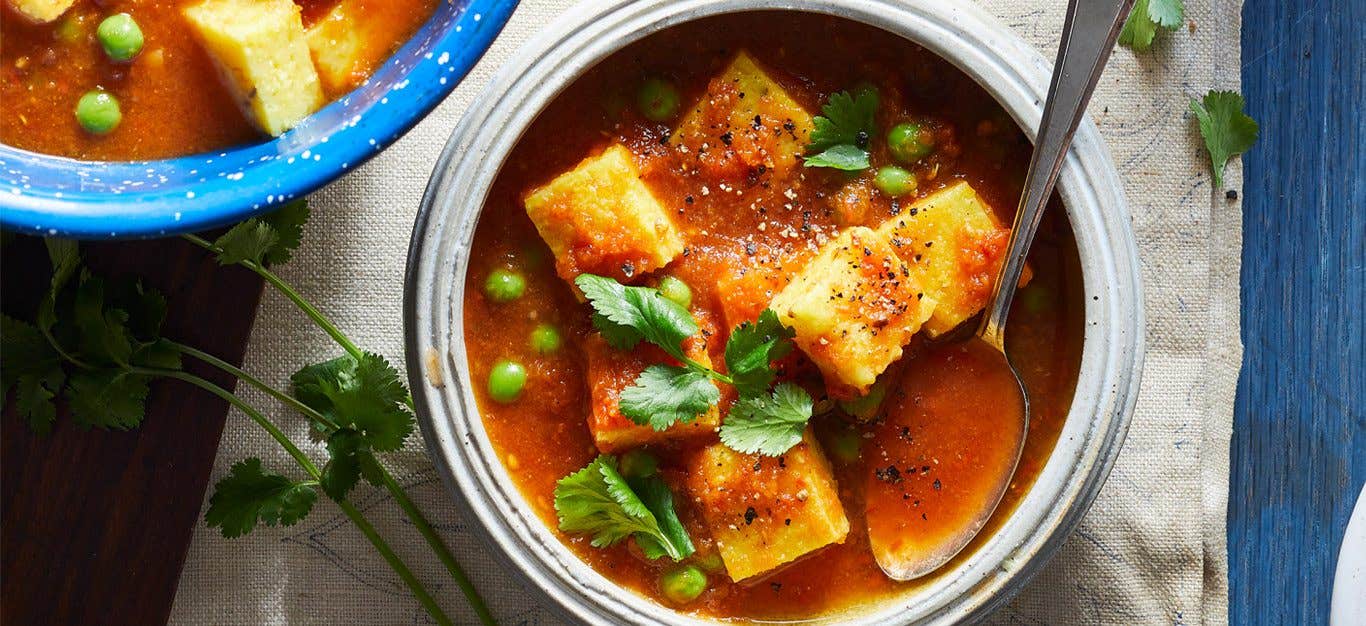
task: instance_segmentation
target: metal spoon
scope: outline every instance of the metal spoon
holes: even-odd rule
[[[1004,473],[983,496],[981,509],[959,528],[938,538],[909,541],[892,537],[871,537],[876,559],[889,578],[907,580],[933,572],[958,554],[978,533],[999,505],[1021,456],[1029,422],[1029,405],[1026,388],[1005,354],[1005,322],[1026,261],[1026,257],[1071,142],[1125,19],[1135,0],[1070,0],[1054,71],[1035,146],[1004,261],[981,322],[969,345],[949,346],[980,362],[978,367],[1000,374],[990,379],[1003,382],[1011,389],[993,390],[1006,399],[1017,393],[1023,421],[1018,430],[1010,429],[1016,439],[1013,457],[1002,455]]]

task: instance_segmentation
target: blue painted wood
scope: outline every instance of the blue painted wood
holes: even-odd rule
[[[1261,123],[1261,141],[1245,159],[1242,331],[1246,354],[1235,409],[1228,527],[1232,624],[1327,624],[1336,553],[1355,498],[1366,478],[1366,343],[1363,339],[1366,298],[1366,121],[1366,0],[1246,0],[1243,10],[1242,77],[1250,114]]]

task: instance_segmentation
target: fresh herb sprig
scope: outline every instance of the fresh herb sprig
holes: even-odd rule
[[[877,90],[866,88],[857,91],[855,95],[843,91],[831,95],[822,109],[823,115],[812,118],[814,126],[806,149],[805,166],[831,168],[846,171],[860,171],[871,167],[869,147],[876,130],[874,117],[880,100]]]
[[[1255,143],[1259,134],[1259,127],[1256,121],[1244,113],[1244,98],[1236,92],[1212,90],[1201,99],[1191,99],[1190,108],[1198,120],[1198,126],[1210,156],[1215,189],[1223,188],[1223,172],[1229,159],[1250,149]]]
[[[166,309],[164,297],[135,283],[109,284],[82,268],[76,243],[52,238],[46,241],[54,275],[32,324],[0,315],[0,347],[6,364],[0,374],[3,396],[14,388],[17,410],[36,432],[49,432],[57,415],[55,399],[64,398],[76,426],[123,430],[137,427],[143,419],[150,382],[163,377],[195,385],[231,403],[268,432],[299,465],[306,477],[297,480],[266,469],[256,457],[240,461],[215,487],[205,518],[228,538],[246,534],[259,525],[294,525],[313,509],[320,489],[352,520],[438,623],[451,623],[434,598],[346,496],[362,478],[389,491],[458,584],[484,624],[496,622],[445,543],[375,454],[400,449],[413,430],[412,401],[396,370],[380,356],[362,351],[266,265],[287,261],[300,240],[309,211],[301,201],[288,205],[275,214],[238,224],[212,243],[191,234],[184,237],[214,253],[222,264],[239,264],[256,272],[296,303],[348,352],[340,358],[305,367],[292,377],[292,393],[287,393],[214,356],[159,336]],[[231,392],[182,369],[183,356],[203,361],[262,391],[305,416],[325,440],[329,459],[321,469],[269,418]]]
[[[1174,31],[1179,29],[1184,20],[1184,7],[1183,0],[1137,0],[1119,35],[1118,43],[1137,51],[1145,51],[1150,48],[1159,29]]]
[[[652,560],[666,556],[678,562],[692,554],[695,548],[674,509],[672,492],[659,476],[653,474],[627,477],[621,472],[616,456],[600,455],[584,468],[558,481],[554,494],[554,504],[562,531],[592,534],[591,544],[596,547],[608,547],[633,536],[646,557]]]
[[[678,423],[690,423],[721,400],[715,381],[734,387],[739,398],[721,427],[722,442],[741,452],[780,456],[797,443],[812,413],[812,400],[805,390],[794,384],[779,385],[770,395],[769,390],[776,376],[771,363],[791,352],[793,331],[782,325],[774,311],[764,310],[755,322],[741,324],[730,335],[725,350],[726,374],[686,356],[682,343],[699,332],[698,326],[686,308],[664,297],[656,288],[622,285],[613,279],[585,273],[574,281],[594,310],[593,323],[606,340],[617,349],[630,350],[643,340],[658,347],[682,365],[651,364],[620,395],[619,411],[634,422],[662,431]],[[790,436],[795,428],[796,441]]]

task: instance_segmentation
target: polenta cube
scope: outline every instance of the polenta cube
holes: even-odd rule
[[[591,403],[588,425],[596,447],[603,453],[617,453],[641,446],[672,441],[714,437],[720,422],[719,408],[714,406],[690,423],[678,423],[663,431],[657,431],[651,426],[638,424],[622,414],[619,408],[621,391],[634,384],[636,378],[650,365],[673,362],[664,352],[653,346],[642,342],[630,351],[619,350],[612,347],[595,332],[582,343],[587,362],[587,376]],[[695,337],[684,342],[685,355],[704,365],[711,365],[706,342],[702,337]]]
[[[853,227],[826,243],[811,262],[768,305],[783,323],[795,331],[795,343],[821,370],[833,396],[844,397],[866,394],[878,375],[901,356],[904,347],[935,309],[935,299],[925,292],[910,265],[900,257],[886,236],[866,227]]]
[[[319,79],[310,56],[300,15],[301,8],[290,0],[207,0],[182,9],[187,22],[216,66],[225,84],[247,117],[264,132],[276,137],[292,128],[325,103]]]
[[[665,209],[642,180],[629,150],[622,145],[613,145],[601,154],[583,160],[572,170],[559,176],[546,185],[530,192],[524,199],[525,208],[538,231],[555,256],[558,274],[571,284],[580,273],[594,273],[626,282],[667,264],[684,251],[684,239]]]
[[[689,462],[686,491],[704,518],[730,577],[738,582],[773,570],[829,545],[843,542],[850,527],[829,465],[809,427],[800,443],[778,458],[739,453],[721,444],[714,444],[698,452]]]
[[[957,181],[915,203],[877,228],[896,248],[900,256],[911,263],[914,273],[919,276],[926,296],[937,303],[931,316],[923,325],[928,337],[935,337],[951,330],[984,308],[1004,257],[1011,230],[1001,224],[991,209],[967,182]],[[1020,283],[1029,281],[1031,274],[1027,268]]]
[[[306,38],[318,73],[325,91],[331,94],[342,94],[355,88],[388,57],[391,51],[387,46],[377,45],[373,42],[402,41],[409,25],[406,20],[386,19],[367,19],[367,11],[373,11],[374,0],[341,0],[307,29]]]
[[[765,72],[747,52],[741,51],[725,70],[710,82],[707,91],[689,111],[672,134],[672,141],[695,155],[701,165],[723,175],[744,176],[760,170],[780,177],[793,171],[805,149],[813,126],[812,117],[774,80]]]
[[[28,21],[35,24],[45,24],[53,22],[63,15],[75,2],[75,0],[6,0],[7,4],[19,15]]]

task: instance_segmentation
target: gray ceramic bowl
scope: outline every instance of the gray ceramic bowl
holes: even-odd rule
[[[583,3],[527,43],[499,72],[453,133],[429,185],[413,234],[406,281],[405,315],[408,371],[429,452],[467,520],[479,531],[495,554],[550,606],[569,619],[589,623],[702,623],[626,590],[592,570],[563,545],[529,507],[497,457],[484,430],[467,365],[462,308],[471,241],[488,191],[507,155],[539,112],[565,87],[600,60],[634,41],[675,24],[726,12],[777,9],[826,13],[873,25],[913,41],[947,59],[984,86],[1031,136],[1036,131],[1050,72],[1048,60],[993,19],[968,4],[930,0],[645,0],[621,5],[599,2]],[[926,584],[889,601],[818,620],[854,624],[950,623],[981,618],[1009,598],[1049,559],[1086,512],[1108,474],[1132,415],[1141,373],[1144,325],[1136,248],[1117,172],[1094,123],[1083,123],[1060,177],[1059,190],[1075,233],[1086,295],[1083,355],[1074,400],[1055,449],[1037,481],[1004,525],[975,552]]]

